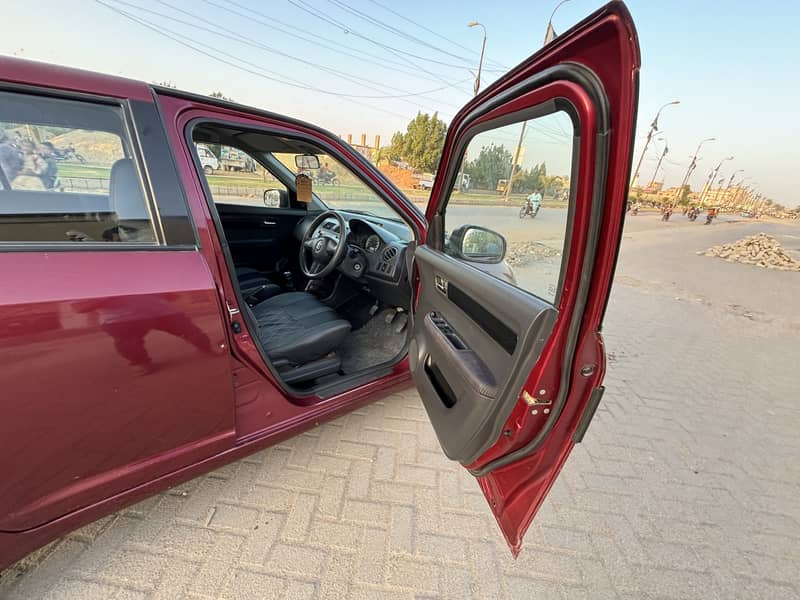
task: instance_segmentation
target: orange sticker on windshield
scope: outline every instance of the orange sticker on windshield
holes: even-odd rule
[[[310,203],[312,199],[312,180],[308,175],[301,173],[296,175],[295,181],[297,198],[298,201],[304,203]]]

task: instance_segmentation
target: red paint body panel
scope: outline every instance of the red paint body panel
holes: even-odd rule
[[[3,393],[0,435],[4,458],[0,466],[0,531],[17,531],[36,527],[74,510],[230,447],[235,434],[229,357],[215,285],[201,256],[194,251],[39,252],[0,253],[0,273],[18,285],[4,286],[0,292],[0,384]]]
[[[288,394],[270,373],[249,333],[231,334],[226,306],[238,305],[198,174],[183,134],[193,118],[211,118],[309,136],[324,142],[345,157],[360,160],[352,148],[312,126],[258,111],[159,92],[157,100],[198,237],[198,250],[68,250],[61,252],[0,252],[0,272],[11,285],[0,288],[0,457],[0,569],[58,536],[131,503],[276,442],[410,384],[408,365],[404,359],[380,378],[326,399]],[[518,552],[523,534],[572,447],[572,437],[592,390],[600,384],[604,369],[604,354],[599,329],[610,286],[621,229],[635,109],[635,80],[639,62],[635,31],[624,6],[614,2],[556,40],[467,105],[455,118],[450,130],[458,129],[474,106],[567,57],[592,69],[605,85],[612,111],[606,204],[590,290],[573,364],[563,365],[561,358],[573,309],[587,231],[595,145],[592,135],[581,137],[579,199],[559,324],[525,387],[530,393],[542,387],[555,391],[563,368],[573,371],[568,401],[548,437],[534,454],[478,479],[514,552]],[[0,80],[16,84],[153,102],[153,89],[142,83],[17,59],[0,58]],[[470,468],[477,468],[526,444],[545,425],[520,402],[506,425],[514,434],[500,440]],[[560,82],[514,99],[498,110],[513,111],[551,97],[569,98],[581,114],[582,128],[589,132],[594,125],[594,109],[579,86]],[[428,226],[394,187],[374,173],[365,175],[412,220],[423,244]],[[443,190],[434,188],[427,216],[432,217]],[[577,372],[585,363],[597,366],[591,377],[580,377]],[[446,145],[442,162],[453,159],[454,139]]]
[[[547,416],[542,409],[534,413],[521,397],[504,426],[512,435],[502,437],[482,456],[467,468],[477,470],[533,441],[548,427],[552,427],[533,453],[479,478],[479,483],[514,554],[519,552],[524,534],[573,447],[573,436],[594,389],[601,385],[605,367],[605,353],[599,332],[605,305],[608,298],[624,219],[636,108],[640,59],[635,29],[629,13],[622,3],[613,2],[558,38],[512,73],[494,84],[457,115],[451,128],[456,128],[474,106],[534,74],[560,63],[577,63],[592,70],[603,86],[609,107],[608,163],[603,196],[605,203],[598,242],[592,265],[592,276],[572,365],[563,361],[570,326],[576,317],[576,295],[584,266],[596,172],[597,140],[595,129],[598,117],[597,108],[579,86],[554,84],[515,99],[499,109],[498,113],[512,112],[537,103],[537,98],[567,97],[579,111],[581,132],[576,201],[571,243],[559,307],[559,319],[523,390],[535,398],[543,388],[547,398],[556,399],[564,368],[571,370],[570,384],[561,414]],[[590,364],[594,370],[590,376],[581,376],[580,368]],[[435,207],[429,207],[428,219],[435,213]],[[432,198],[442,193],[434,188]],[[445,155],[453,149],[446,146]]]

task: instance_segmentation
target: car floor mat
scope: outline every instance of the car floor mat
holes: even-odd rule
[[[349,374],[386,362],[395,357],[405,345],[407,332],[396,333],[395,328],[396,324],[386,322],[386,316],[395,309],[387,309],[377,313],[359,329],[350,333],[337,350],[337,354],[341,357],[342,364],[341,368],[344,373]]]

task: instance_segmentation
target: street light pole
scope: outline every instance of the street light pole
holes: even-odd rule
[[[730,204],[728,198],[728,192],[731,187],[733,180],[737,173],[740,173],[744,171],[743,169],[738,169],[732,173],[729,179],[723,195],[723,200],[727,208]]]
[[[659,158],[652,178],[648,185],[648,188],[652,187],[655,182],[659,170],[661,166],[662,162],[669,150],[668,145],[666,138],[664,140],[665,143],[664,148]]]
[[[663,105],[658,111],[652,123],[648,132],[646,142],[643,149],[635,170],[631,179],[631,186],[635,185],[645,154],[655,131],[658,131],[658,118],[665,107],[672,105],[676,105],[680,103],[680,101],[676,100]]]
[[[571,0],[561,0],[556,6],[551,14],[547,24],[545,36],[543,44],[546,45],[551,41],[557,36],[552,24],[552,20],[556,12],[560,6]]]
[[[480,88],[482,68],[487,38],[486,29],[484,25],[476,21],[471,21],[468,23],[468,27],[473,27],[478,26],[482,28],[483,32],[483,38],[477,74],[474,84],[474,95],[478,94]]]
[[[677,191],[672,203],[676,205],[679,198],[691,175],[696,167],[697,157],[703,144],[709,141],[714,141],[717,139],[712,137],[701,140],[693,156],[683,180]]]
[[[708,179],[702,191],[699,204],[701,208],[704,206],[704,202],[707,194],[715,179],[723,163],[728,160],[732,160],[735,156],[729,156],[722,159],[717,166],[713,169],[709,175]]]

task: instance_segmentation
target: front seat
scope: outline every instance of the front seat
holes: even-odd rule
[[[110,172],[109,189],[109,200],[110,210],[115,213],[116,227],[107,234],[120,241],[141,242],[155,242],[155,237],[152,227],[141,185],[133,160],[129,158],[123,158],[118,160],[113,164]]]
[[[235,271],[241,292],[247,303],[252,305],[279,294],[281,290],[280,286],[272,283],[266,275],[256,269],[248,267],[236,267]]]
[[[351,324],[337,314],[335,310],[323,304],[312,294],[305,292],[287,292],[267,299],[249,309],[257,324],[258,336],[263,349],[278,370],[293,373],[290,378],[296,380],[300,373],[303,379],[309,379],[337,371],[340,363],[339,358],[327,357],[344,341],[351,329]]]

